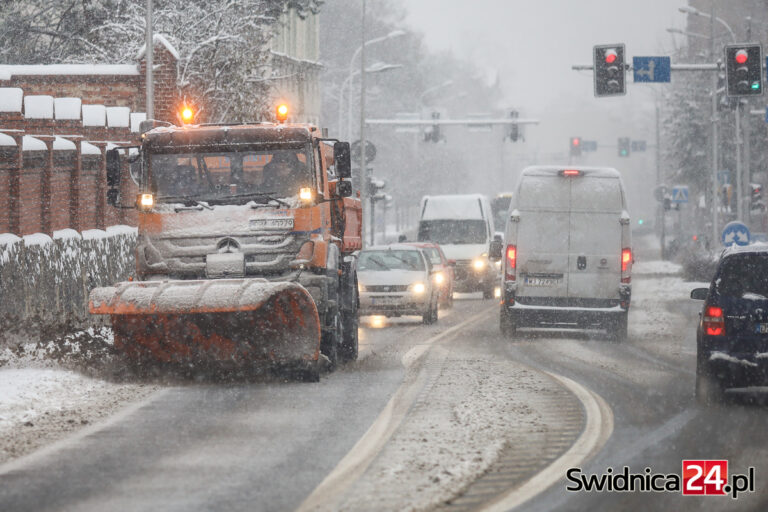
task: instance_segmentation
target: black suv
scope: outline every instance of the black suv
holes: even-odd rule
[[[768,384],[768,245],[761,244],[730,248],[723,252],[710,287],[694,289],[691,293],[691,299],[705,300],[697,332],[697,364],[696,397],[698,402],[705,405],[721,402],[726,388],[739,388]]]

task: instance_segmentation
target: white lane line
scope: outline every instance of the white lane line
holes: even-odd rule
[[[405,382],[403,382],[374,422],[348,453],[304,501],[298,508],[297,512],[309,511],[324,507],[330,509],[333,503],[341,497],[346,489],[361,477],[370,464],[381,451],[391,436],[403,420],[426,380],[426,372],[420,372],[415,376],[406,376]],[[436,342],[443,340],[467,326],[484,318],[497,309],[495,306],[481,312],[410,349],[402,358],[402,362],[406,369],[412,368]]]
[[[17,459],[12,460],[0,465],[0,476],[4,475],[10,472],[22,469],[27,466],[32,465],[49,456],[61,450],[63,450],[75,444],[86,437],[109,427],[121,421],[134,413],[139,409],[156,400],[171,390],[169,387],[165,389],[161,389],[149,395],[140,401],[129,404],[124,408],[102,421],[80,430],[64,438],[47,445],[39,449]]]
[[[601,396],[566,377],[549,372],[531,368],[548,375],[561,385],[573,393],[582,404],[584,408],[586,418],[585,427],[582,433],[576,441],[566,452],[544,469],[522,484],[510,490],[490,504],[479,509],[484,512],[504,512],[519,506],[541,493],[564,477],[568,468],[578,466],[598,452],[612,435],[613,429],[613,412]]]
[[[643,452],[648,448],[652,446],[660,446],[661,442],[675,434],[679,433],[685,425],[686,425],[698,415],[699,411],[693,408],[689,408],[672,417],[659,427],[621,450],[621,455],[627,463]],[[621,464],[616,465],[621,467]]]

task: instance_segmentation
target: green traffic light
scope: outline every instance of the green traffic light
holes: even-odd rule
[[[751,85],[752,90],[759,90],[760,88],[760,83],[758,82],[753,82]]]
[[[644,221],[643,219],[639,219],[638,222],[639,225],[641,225],[645,222]]]

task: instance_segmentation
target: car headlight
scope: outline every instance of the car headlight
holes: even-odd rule
[[[439,285],[442,285],[445,280],[444,276],[442,272],[437,272],[434,277],[435,283]]]
[[[365,286],[359,283],[358,284],[358,293],[362,293],[366,291],[366,290]]]
[[[414,294],[422,294],[425,292],[426,288],[424,284],[422,283],[415,283],[410,286],[411,290]]]
[[[478,271],[483,270],[485,267],[487,263],[484,259],[478,258],[473,261],[473,268]]]

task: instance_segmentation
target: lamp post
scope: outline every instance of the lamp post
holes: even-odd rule
[[[339,96],[338,117],[339,137],[344,140],[348,140],[348,137],[343,136],[341,128],[343,124],[343,115],[344,111],[343,106],[344,102],[343,101],[344,92],[353,79],[360,74],[360,70],[355,70],[353,73],[346,77],[341,86]],[[366,68],[366,73],[377,73],[401,68],[404,66],[400,64],[388,64],[381,62],[377,62]]]
[[[734,114],[735,118],[735,128],[736,146],[735,150],[736,198],[736,211],[737,219],[741,219],[743,207],[742,162],[742,146],[743,142],[741,132],[741,100],[738,100]],[[716,59],[715,54],[715,46],[714,23],[718,22],[727,30],[733,43],[736,43],[736,37],[734,32],[726,21],[714,15],[714,3],[712,6],[712,13],[708,14],[689,6],[680,7],[679,11],[683,13],[710,19],[710,32],[711,54],[713,59]],[[717,75],[714,76],[713,83],[713,125],[714,126],[716,122],[717,112],[716,110],[717,106]],[[717,165],[716,160],[713,166],[714,172],[713,183],[715,194],[717,190]],[[717,236],[717,228],[716,225],[713,229]],[[715,201],[715,211],[717,211],[717,201]],[[712,153],[716,155],[716,147]]]
[[[146,0],[146,19],[145,42],[145,58],[146,70],[145,75],[146,85],[146,113],[147,119],[154,119],[153,68],[153,21],[152,17],[153,13],[153,0]]]
[[[423,101],[426,96],[431,93],[442,88],[449,87],[453,85],[453,80],[449,79],[442,83],[428,88],[421,93],[419,97],[419,105],[423,104]]]
[[[339,132],[343,139],[347,140],[352,137],[352,128],[351,123],[353,107],[352,103],[351,85],[348,93],[347,106],[347,112],[348,112],[346,132],[342,134],[342,127],[341,123],[343,99],[345,84],[351,84],[353,77],[359,75],[363,66],[362,63],[360,69],[355,70],[355,62],[358,56],[364,53],[364,47],[396,38],[407,34],[402,30],[394,30],[383,36],[371,39],[367,41],[355,50],[350,60],[348,77],[344,80],[341,89],[339,99]]]

